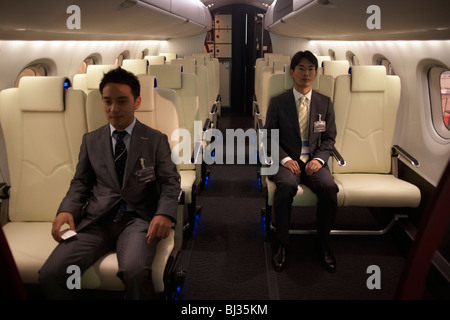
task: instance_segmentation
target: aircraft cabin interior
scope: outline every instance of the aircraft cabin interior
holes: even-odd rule
[[[140,107],[133,112],[137,121],[165,134],[181,187],[174,222],[167,236],[156,241],[156,250],[149,270],[157,299],[188,303],[168,307],[174,315],[213,315],[213,310],[201,309],[202,301],[216,301],[215,315],[276,315],[271,302],[281,300],[450,300],[450,3],[446,0],[247,0],[52,0],[44,1],[18,0],[0,2],[0,291],[2,300],[46,300],[38,273],[58,244],[51,234],[54,219],[74,177],[87,138],[108,124],[103,96],[99,89],[104,74],[120,68],[135,74],[140,84]],[[290,126],[280,122],[283,106],[278,97],[297,89],[296,71],[314,74],[311,93],[327,100],[334,116],[320,113],[314,131],[325,116],[335,123],[336,132],[330,157],[319,163],[328,170],[337,188],[337,213],[328,237],[335,259],[333,273],[322,268],[314,252],[319,235],[320,196],[302,178],[294,191],[288,225],[289,241],[282,270],[274,267],[274,240],[279,227],[275,208],[280,208],[281,186],[272,177],[288,163],[278,159],[278,137]],[[82,300],[122,300],[125,285],[118,276],[118,257],[114,248],[78,275],[79,266],[67,270],[67,289]],[[310,51],[318,62],[315,70],[290,65],[298,51]],[[321,135],[317,146],[325,145],[326,134]],[[314,150],[313,137],[310,133],[308,150]],[[267,132],[277,122],[283,129]]]

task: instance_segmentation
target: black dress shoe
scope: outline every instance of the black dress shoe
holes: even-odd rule
[[[325,249],[320,251],[320,262],[324,269],[331,273],[337,272],[336,271],[336,260],[333,254],[329,248],[327,248]]]
[[[278,245],[273,254],[272,261],[273,266],[275,271],[277,272],[281,272],[284,268],[286,263],[286,247],[281,245]]]

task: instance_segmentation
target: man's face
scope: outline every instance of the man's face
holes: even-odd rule
[[[313,63],[312,63],[304,57],[295,68],[294,70],[290,69],[290,74],[293,79],[296,90],[300,92],[307,92],[311,90],[312,86],[317,74],[317,71]]]
[[[104,113],[109,123],[113,125],[118,130],[123,130],[133,122],[134,118],[134,112],[139,108],[141,101],[141,97],[139,97],[135,100],[130,87],[126,84],[112,83],[108,83],[103,87],[102,97]]]

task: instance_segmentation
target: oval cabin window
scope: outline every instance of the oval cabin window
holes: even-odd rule
[[[429,71],[428,76],[431,110],[433,125],[438,134],[445,139],[450,139],[450,70],[441,66],[437,67],[432,67]]]
[[[17,88],[19,84],[21,78],[27,76],[47,76],[48,72],[47,73],[47,68],[42,64],[35,64],[30,66],[29,66],[22,70],[18,76],[15,83],[15,87]]]

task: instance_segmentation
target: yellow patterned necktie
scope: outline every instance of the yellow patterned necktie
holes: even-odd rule
[[[307,97],[303,96],[300,98],[299,111],[299,122],[300,130],[302,141],[307,141],[308,139],[308,115],[306,103],[306,98]],[[309,155],[307,154],[303,154],[300,156],[300,160],[306,163],[309,159]]]

